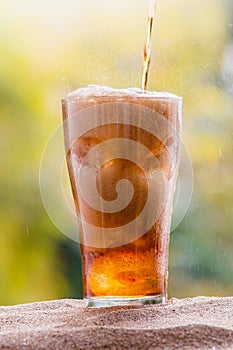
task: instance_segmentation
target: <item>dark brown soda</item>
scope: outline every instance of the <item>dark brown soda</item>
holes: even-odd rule
[[[109,202],[116,199],[116,185],[120,179],[128,179],[134,187],[134,195],[132,200],[126,208],[117,213],[109,213],[101,212],[90,207],[80,195],[75,173],[88,153],[97,145],[114,138],[126,138],[140,143],[150,150],[159,161],[160,166],[168,181],[172,182],[170,198],[173,198],[177,173],[173,173],[175,164],[179,162],[180,141],[175,139],[171,140],[175,145],[175,152],[173,158],[169,157],[167,145],[163,144],[158,138],[146,131],[133,125],[120,123],[110,124],[93,128],[77,139],[70,145],[68,141],[68,129],[65,128],[66,151],[67,161],[76,209],[79,222],[79,231],[81,246],[84,297],[138,298],[148,296],[166,295],[168,271],[168,251],[172,203],[171,199],[166,201],[159,217],[149,231],[145,232],[137,239],[121,246],[93,247],[85,245],[85,239],[82,228],[82,220],[96,227],[109,228],[120,227],[130,222],[139,215],[145,205],[148,196],[147,173],[151,171],[149,163],[143,170],[136,164],[126,159],[114,159],[105,163],[98,171],[96,179],[96,187],[101,197]],[[152,98],[124,96],[118,97],[92,97],[67,99],[63,101],[63,113],[64,119],[69,125],[69,116],[89,107],[117,101],[121,103],[131,103],[144,106],[155,111],[172,124],[179,134],[180,128],[179,100],[172,98]]]

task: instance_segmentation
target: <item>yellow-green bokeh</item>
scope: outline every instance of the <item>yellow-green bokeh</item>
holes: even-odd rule
[[[110,85],[116,87],[141,86],[142,52],[147,30],[147,1],[143,0],[78,0],[22,1],[2,0],[0,6],[0,157],[1,161],[0,174],[0,304],[9,304],[56,298],[81,296],[80,275],[80,264],[77,245],[62,235],[51,223],[43,207],[40,195],[38,180],[40,159],[47,140],[61,120],[60,100],[68,91],[91,83]],[[170,296],[219,295],[228,295],[233,293],[233,264],[232,260],[233,242],[233,180],[233,140],[233,71],[229,69],[229,54],[233,39],[233,11],[231,1],[215,0],[160,0],[158,6],[153,41],[153,57],[148,89],[166,90],[184,96],[183,137],[192,157],[194,172],[194,192],[191,206],[183,222],[172,234],[170,253],[170,279],[169,290]]]

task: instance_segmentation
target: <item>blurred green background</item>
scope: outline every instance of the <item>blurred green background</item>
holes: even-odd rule
[[[61,121],[60,99],[69,91],[90,83],[106,84],[116,87],[141,86],[142,50],[146,36],[147,22],[147,0],[75,0],[28,1],[1,0],[0,7],[0,209],[0,305],[68,297],[82,297],[79,246],[57,230],[48,217],[41,201],[38,179],[41,155],[49,137]],[[192,157],[194,172],[194,192],[190,207],[184,220],[171,235],[169,295],[179,297],[202,295],[233,295],[233,287],[233,126],[233,2],[225,0],[160,0],[153,38],[153,58],[148,89],[166,90],[184,96],[183,137]]]

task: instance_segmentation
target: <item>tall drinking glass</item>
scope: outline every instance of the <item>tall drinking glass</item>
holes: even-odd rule
[[[90,86],[69,94],[62,100],[67,164],[76,208],[81,249],[84,297],[89,307],[95,307],[131,304],[149,304],[165,302],[167,294],[168,264],[168,250],[173,200],[179,165],[180,149],[181,109],[182,101],[180,97],[168,93],[146,92],[135,89],[118,90],[96,86]]]

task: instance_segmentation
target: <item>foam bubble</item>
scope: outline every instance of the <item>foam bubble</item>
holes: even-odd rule
[[[148,91],[144,91],[141,89],[136,87],[132,88],[122,89],[118,89],[106,86],[94,85],[88,85],[87,87],[78,89],[74,91],[69,93],[66,95],[66,99],[86,98],[93,97],[119,97],[126,96],[136,98],[165,98],[180,99],[182,98],[174,94],[166,92]]]

